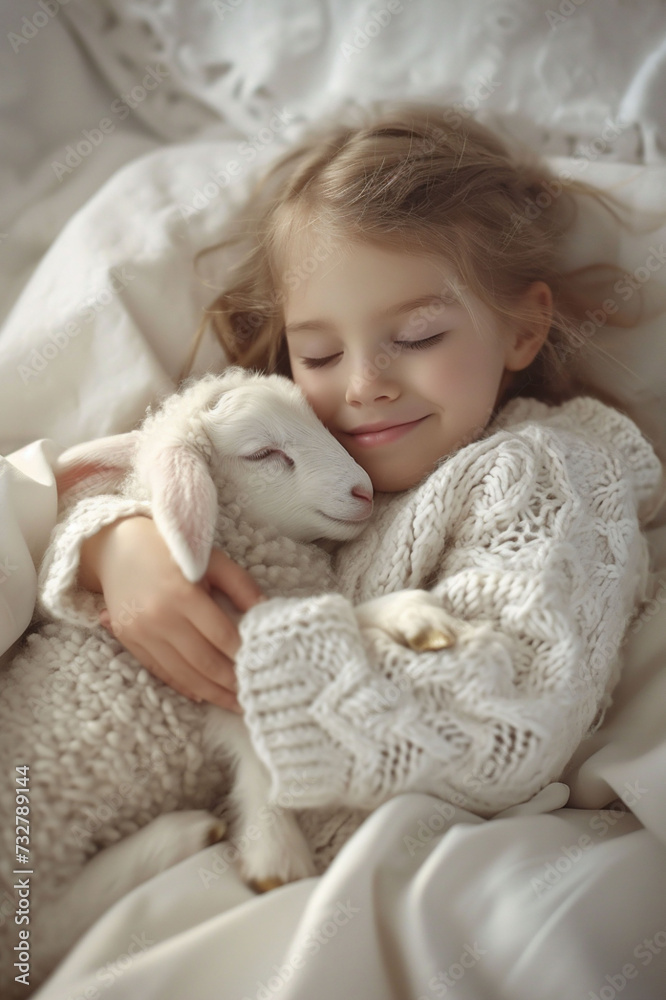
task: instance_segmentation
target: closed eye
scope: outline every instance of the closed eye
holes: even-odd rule
[[[265,448],[251,455],[242,456],[244,459],[252,461],[257,461],[272,457],[284,459],[291,468],[295,464],[292,458],[280,449]]]
[[[447,331],[443,331],[428,338],[416,341],[396,341],[394,342],[400,345],[412,349],[422,349],[440,341],[445,335]]]
[[[448,331],[444,331],[428,338],[416,341],[394,341],[394,344],[411,349],[424,349],[440,341]],[[310,368],[317,368],[322,367],[339,355],[336,354],[325,358],[316,359],[302,358],[301,360],[305,367]]]

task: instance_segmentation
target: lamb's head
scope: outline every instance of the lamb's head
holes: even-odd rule
[[[372,512],[373,487],[368,475],[317,418],[298,386],[284,376],[249,373],[243,369],[228,369],[221,381],[222,391],[214,404],[202,412],[202,424],[212,445],[211,469],[221,503],[240,502],[245,520],[256,525],[270,525],[294,540],[311,541],[321,538],[349,540],[361,532]]]
[[[373,487],[369,476],[319,421],[298,386],[282,375],[264,375],[233,365],[220,374],[192,380],[150,413],[138,431],[76,447],[61,455],[60,476],[72,475],[72,465],[94,470],[96,463],[112,475],[114,465],[129,473],[126,483],[150,496],[154,520],[185,576],[192,581],[200,580],[208,566],[219,506],[240,505],[245,521],[256,526],[269,525],[295,541],[349,540],[360,534],[372,512]]]

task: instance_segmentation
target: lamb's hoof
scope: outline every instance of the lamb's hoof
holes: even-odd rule
[[[406,637],[406,643],[408,647],[417,652],[430,651],[434,651],[451,647],[455,644],[455,637],[450,633],[429,627],[425,627],[414,635]]]
[[[225,821],[221,819],[217,819],[214,823],[212,823],[205,839],[205,846],[211,846],[223,840],[227,831],[227,825]]]
[[[257,893],[264,893],[280,887],[285,884],[281,879],[274,877],[269,877],[267,878],[251,880],[249,884],[251,889]]]

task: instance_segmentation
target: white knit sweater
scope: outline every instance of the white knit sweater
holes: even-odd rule
[[[579,397],[554,408],[530,398],[510,400],[477,440],[447,457],[419,485],[398,494],[376,494],[372,523],[358,539],[340,545],[332,559],[338,587],[312,597],[274,597],[246,612],[239,625],[242,644],[235,661],[240,701],[257,750],[272,775],[272,800],[291,795],[322,869],[369,810],[400,791],[426,791],[487,817],[528,798],[561,775],[578,744],[600,724],[619,676],[619,647],[637,604],[644,598],[650,560],[641,524],[659,493],[663,470],[651,446],[630,419],[593,398]],[[74,589],[82,539],[122,514],[147,510],[145,503],[107,496],[81,500],[67,515],[42,566],[38,608],[51,617],[86,626],[95,625],[102,598]],[[417,653],[374,629],[360,630],[352,607],[368,599],[405,589],[424,588],[441,598],[445,609],[476,627],[451,649]],[[280,594],[279,580],[270,582],[257,554],[247,566],[269,595]]]

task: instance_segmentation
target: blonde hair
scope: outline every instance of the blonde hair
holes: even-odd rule
[[[607,392],[582,381],[570,370],[569,361],[594,335],[586,311],[600,306],[607,283],[623,271],[611,265],[598,264],[562,273],[561,246],[577,215],[576,194],[591,195],[621,223],[626,206],[609,194],[581,181],[561,182],[545,163],[524,151],[517,157],[494,132],[472,118],[463,118],[451,107],[422,103],[396,103],[366,108],[355,123],[332,121],[310,128],[296,145],[274,162],[260,179],[224,240],[199,252],[195,258],[224,248],[237,251],[225,286],[205,311],[181,378],[188,374],[209,321],[231,364],[292,377],[284,332],[283,307],[288,288],[298,281],[299,269],[286,267],[296,242],[310,252],[300,263],[322,260],[316,249],[349,240],[430,257],[446,265],[455,276],[454,291],[464,305],[468,290],[506,323],[518,319],[517,300],[533,281],[546,281],[553,293],[553,313],[548,337],[532,363],[515,377],[509,395],[529,395],[554,404],[587,391],[621,408]],[[635,325],[620,308],[605,321],[611,326]],[[596,292],[589,281],[597,275]]]

